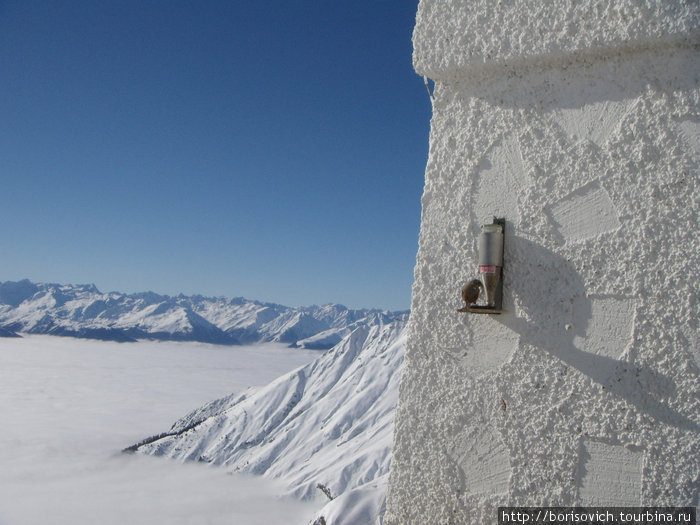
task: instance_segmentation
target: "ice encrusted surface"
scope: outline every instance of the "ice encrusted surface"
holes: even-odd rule
[[[697,64],[698,2],[599,0],[544,2],[522,0],[511,2],[421,0],[414,37],[416,70],[434,78],[430,143],[409,332],[399,404],[385,519],[388,524],[425,523],[495,524],[498,505],[697,504],[700,466],[700,385],[697,352],[697,295],[700,265],[697,126],[700,119],[700,85]],[[478,233],[494,216],[506,218],[503,315],[478,316],[459,314],[461,286],[476,274]]]
[[[696,39],[700,31],[700,3],[691,1],[617,0],[582,1],[578,0],[562,0],[555,2],[528,0],[495,3],[491,0],[472,0],[468,2],[449,2],[442,0],[420,0],[413,38],[414,49],[413,60],[416,71],[435,79],[459,76],[469,69],[548,56],[559,56],[580,52],[593,52],[610,46],[642,47],[652,42]]]

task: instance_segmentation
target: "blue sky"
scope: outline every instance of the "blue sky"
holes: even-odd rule
[[[416,253],[431,107],[422,79],[411,70],[411,40],[417,0],[217,1],[193,2],[148,0],[104,2],[0,0],[0,281],[27,278],[41,282],[94,283],[102,290],[241,296],[292,305],[342,303],[353,307],[408,308]]]

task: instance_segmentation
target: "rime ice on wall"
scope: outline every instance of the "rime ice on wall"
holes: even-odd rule
[[[448,523],[495,523],[498,505],[692,505],[698,501],[700,462],[700,391],[697,313],[700,282],[698,123],[700,119],[699,20],[698,2],[580,1],[452,2],[421,0],[414,35],[414,67],[435,80],[435,94],[409,337],[397,416],[386,519],[389,524]],[[492,316],[459,314],[461,285],[476,274],[478,231],[494,215],[506,217],[504,315]]]

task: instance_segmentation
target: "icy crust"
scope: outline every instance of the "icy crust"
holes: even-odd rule
[[[93,285],[37,284],[25,281],[0,283],[0,333],[28,332],[122,341],[133,341],[140,338],[174,340],[186,340],[230,344],[260,342],[281,342],[313,349],[329,349],[357,326],[387,323],[394,319],[405,317],[407,313],[360,309],[349,309],[341,305],[329,305],[293,308],[239,298],[210,298],[199,296],[163,296],[151,292],[128,295],[115,292],[102,293]]]
[[[413,38],[414,50],[413,57],[414,67],[418,73],[437,79],[488,64],[500,64],[550,55],[562,56],[569,53],[623,46],[628,47],[643,46],[653,42],[697,39],[700,32],[700,6],[698,2],[670,0],[602,0],[590,1],[570,0],[551,2],[536,0],[504,1],[496,3],[492,0],[449,1],[441,0],[420,0]]]
[[[224,466],[234,470],[277,478],[285,483],[289,494],[305,499],[326,499],[318,487],[319,483],[334,497],[377,480],[389,472],[394,415],[405,341],[406,321],[398,321],[386,325],[357,328],[339,344],[312,363],[279,378],[266,387],[221,399],[189,414],[174,424],[170,431],[129,449],[140,453],[158,455],[190,461],[202,461]],[[380,501],[385,482],[376,481],[378,494],[371,496],[370,501]]]
[[[698,126],[700,122],[700,96],[697,49],[681,47],[614,55],[598,62],[575,62],[566,70],[555,67],[522,67],[436,83],[409,336],[397,415],[386,524],[433,523],[494,524],[498,505],[571,505],[618,502],[639,505],[697,505],[700,467],[700,361],[698,357],[698,294],[700,278]],[[506,217],[504,314],[498,317],[459,315],[461,286],[476,274],[478,228],[495,216]]]

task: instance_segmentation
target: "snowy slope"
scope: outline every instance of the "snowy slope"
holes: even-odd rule
[[[322,486],[334,497],[322,511],[328,524],[359,523],[364,521],[348,521],[348,517],[376,515],[381,504],[390,462],[394,414],[406,335],[406,320],[399,320],[388,324],[358,327],[336,346],[310,364],[280,377],[265,387],[240,393],[212,402],[177,421],[167,433],[148,439],[128,450],[186,460],[208,462],[238,471],[263,475],[281,480],[287,488],[287,493],[303,499],[316,499],[321,504],[328,501],[318,486]]]
[[[386,323],[405,314],[361,309],[353,310],[340,305],[330,305],[293,308],[239,298],[210,298],[199,296],[164,296],[149,292],[129,295],[116,292],[102,293],[93,285],[69,285],[34,283],[25,280],[17,282],[0,282],[0,333],[27,332],[123,341],[132,341],[137,339],[188,340],[227,344],[242,344],[261,341],[277,341],[308,348],[325,349],[332,347],[357,326]]]

